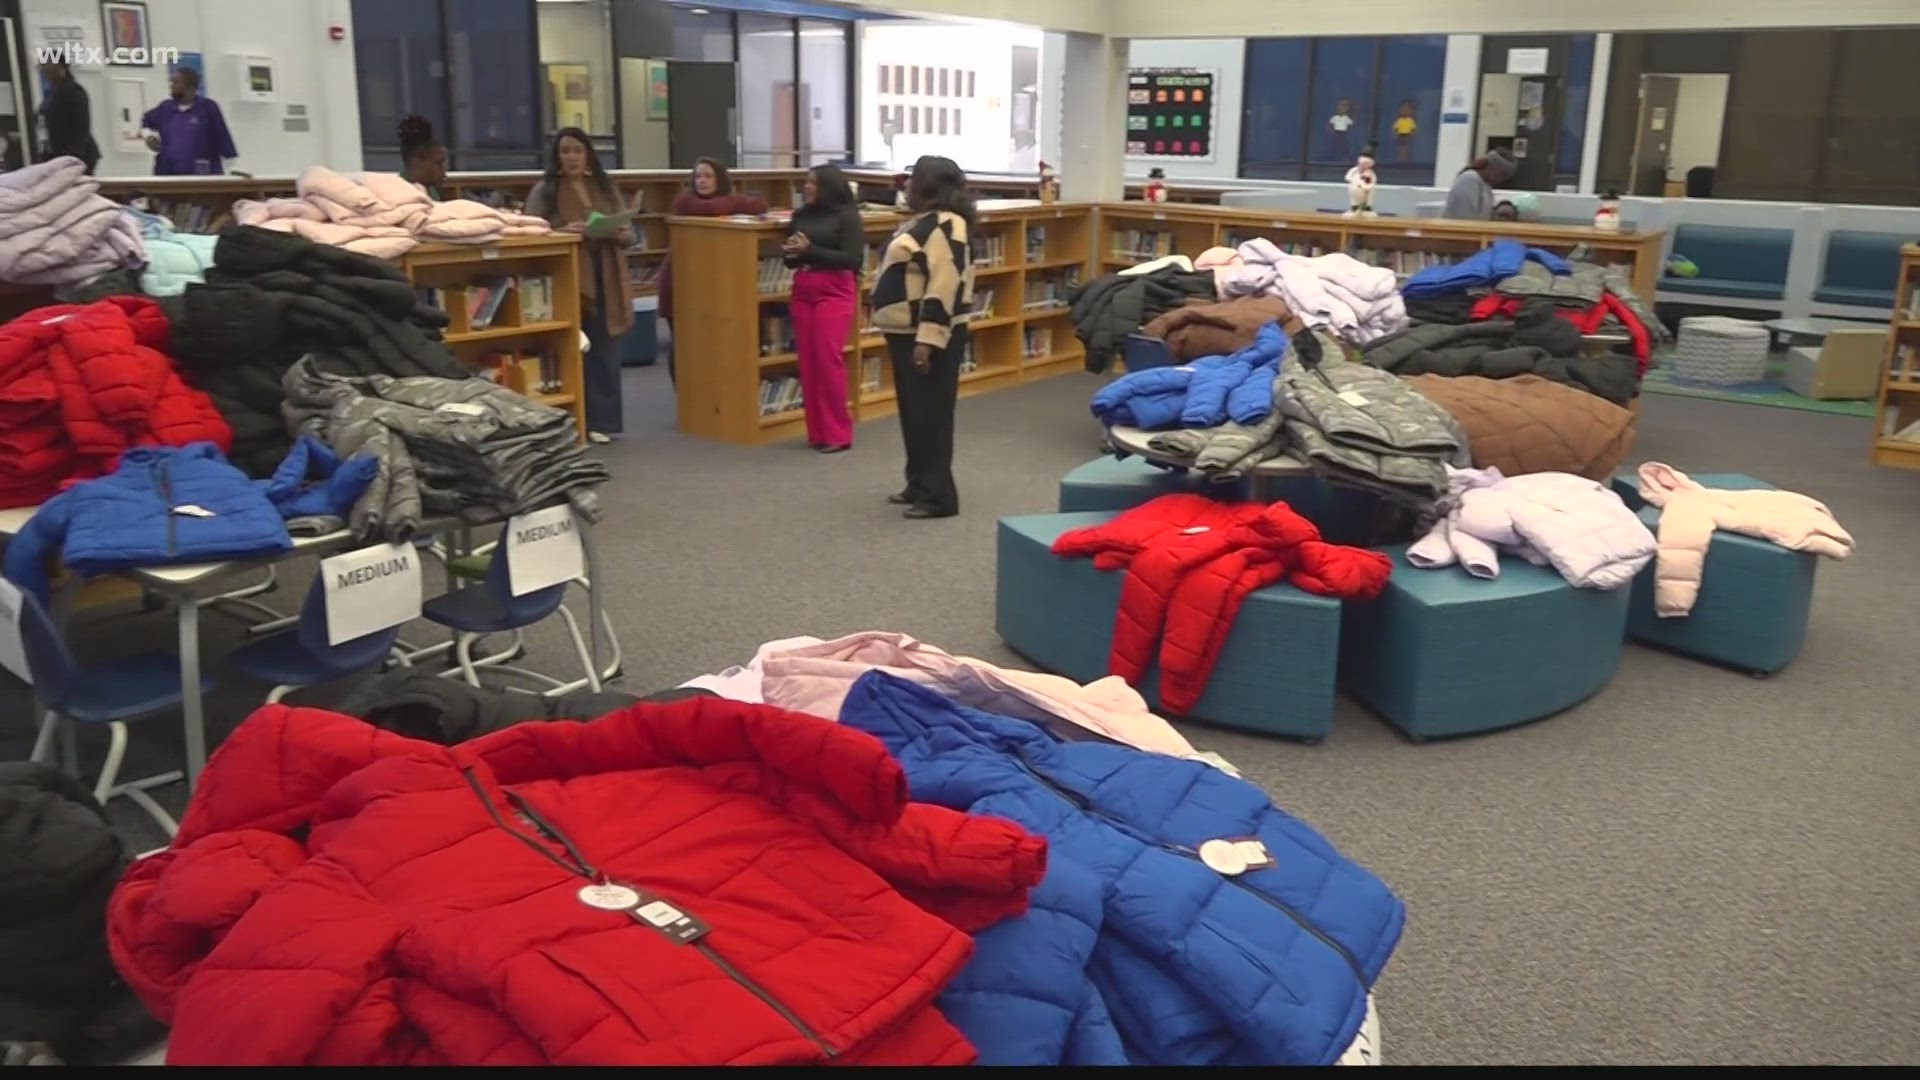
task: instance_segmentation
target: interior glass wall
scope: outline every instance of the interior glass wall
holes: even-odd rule
[[[1432,35],[1309,39],[1257,38],[1247,42],[1240,173],[1253,178],[1340,181],[1362,151],[1372,147],[1383,183],[1430,183],[1433,170],[1447,38]]]

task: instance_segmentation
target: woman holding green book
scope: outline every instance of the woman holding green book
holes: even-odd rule
[[[633,325],[628,269],[625,254],[634,239],[628,211],[615,184],[605,170],[584,131],[571,127],[560,130],[554,138],[543,178],[534,188],[527,199],[526,213],[545,217],[556,230],[584,235],[580,269],[583,329],[590,344],[583,363],[586,398],[584,406],[590,440],[603,444],[623,432],[622,367],[618,353],[620,339]]]

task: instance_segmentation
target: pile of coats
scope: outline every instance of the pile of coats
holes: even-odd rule
[[[1345,341],[1359,346],[1405,328],[1409,319],[1393,271],[1368,265],[1340,251],[1311,257],[1289,253],[1266,238],[1254,238],[1236,248],[1212,248],[1194,260],[1195,269],[1212,269],[1221,297],[1272,296],[1284,300],[1293,315],[1309,328],[1322,329]]]
[[[1153,263],[1093,279],[1069,291],[1070,318],[1085,349],[1085,368],[1094,374],[1105,372],[1121,352],[1125,339],[1156,318],[1193,301],[1214,301],[1218,296],[1213,273],[1195,270],[1187,260],[1179,258]]]
[[[339,375],[326,369],[318,356],[303,358],[287,370],[283,384],[287,420],[297,431],[317,437],[344,456],[368,456],[378,462],[377,476],[348,515],[355,535],[401,543],[412,539],[428,516],[446,516],[482,524],[566,500],[589,522],[600,518],[594,488],[610,475],[604,463],[586,456],[571,415],[484,379]]]
[[[1211,765],[1096,739],[1064,741],[1035,721],[982,711],[872,665],[806,681],[826,716],[714,696],[627,705],[587,723],[524,721],[448,745],[432,722],[424,742],[340,713],[268,705],[241,725],[211,762],[172,846],[130,869],[108,906],[108,940],[120,974],[171,1030],[169,1064],[1178,1065],[1335,1064],[1370,1023],[1370,991],[1396,946],[1406,913],[1390,890],[1251,785]]]
[[[459,199],[435,202],[418,186],[393,173],[342,174],[319,164],[307,167],[296,180],[297,197],[237,201],[232,211],[236,223],[297,235],[305,239],[385,259],[397,258],[424,242],[487,244],[508,236],[541,235],[552,231],[546,219],[494,208],[472,200]]]
[[[120,296],[96,304],[41,307],[0,325],[0,508],[38,505],[55,495],[68,482],[106,475],[124,451],[137,446],[179,446],[204,441],[224,449],[230,445],[233,431],[208,394],[185,381],[168,354],[170,326],[158,303],[142,297]]]
[[[53,285],[81,282],[116,269],[138,269],[148,260],[142,239],[134,223],[122,214],[120,206],[98,193],[99,184],[78,158],[62,157],[16,170],[0,172],[0,282]]]

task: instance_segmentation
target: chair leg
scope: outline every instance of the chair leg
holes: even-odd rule
[[[475,635],[462,632],[457,635],[454,645],[454,649],[463,678],[470,685],[476,688],[481,688],[481,682],[471,654],[472,645],[476,639]]]
[[[49,710],[44,714],[35,743],[30,755],[30,761],[41,764],[50,764],[49,759],[54,752],[54,742],[59,730],[63,725],[62,719],[57,712]]]
[[[126,787],[115,793],[123,795],[140,807],[163,829],[169,838],[177,836],[179,829],[177,821],[144,790],[138,788]]]
[[[281,702],[287,695],[299,687],[287,684],[273,686],[266,698],[265,704],[275,704]]]
[[[110,746],[94,788],[95,799],[104,806],[113,793],[118,773],[125,756],[128,742],[128,733],[125,723],[114,721],[108,724],[111,737]]]
[[[586,686],[594,692],[599,692],[602,688],[600,674],[595,668],[594,660],[577,621],[566,605],[562,604],[556,609],[566,627],[586,679]],[[555,694],[566,691],[555,690],[548,693]]]
[[[63,719],[59,731],[61,761],[60,767],[71,776],[79,777],[80,763],[77,741],[77,724]]]

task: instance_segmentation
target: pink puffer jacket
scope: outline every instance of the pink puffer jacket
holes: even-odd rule
[[[1706,556],[1714,530],[1721,529],[1763,539],[1792,550],[1805,551],[1837,560],[1848,557],[1855,543],[1825,505],[1799,493],[1777,490],[1728,490],[1707,488],[1666,464],[1649,462],[1639,467],[1639,493],[1647,502],[1662,509],[1659,527],[1655,593],[1656,614],[1661,617],[1688,616],[1700,590]]]

